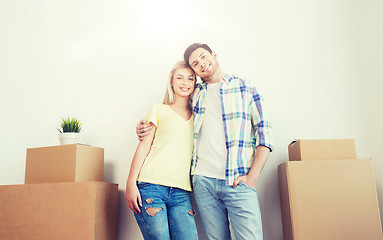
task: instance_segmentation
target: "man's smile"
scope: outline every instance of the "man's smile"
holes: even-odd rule
[[[204,72],[208,71],[209,68],[211,64],[209,64],[211,63],[207,64],[202,68],[202,72]]]

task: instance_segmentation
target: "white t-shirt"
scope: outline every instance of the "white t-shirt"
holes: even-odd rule
[[[197,139],[197,163],[194,172],[195,175],[202,175],[202,176],[220,179],[225,179],[225,174],[227,158],[227,151],[225,143],[225,134],[222,116],[222,107],[220,93],[220,82],[216,83],[210,84],[207,85],[205,116]]]

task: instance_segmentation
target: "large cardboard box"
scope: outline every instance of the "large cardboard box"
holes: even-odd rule
[[[66,145],[46,147],[36,148],[28,148],[27,151],[25,175],[25,184],[34,183],[65,182],[82,181],[104,181],[104,149],[80,144],[73,144],[71,145]]]
[[[348,159],[357,159],[354,139],[322,139],[320,140],[295,140],[288,146],[289,158],[290,161],[318,160],[325,160]]]
[[[49,240],[53,239],[58,240],[117,240],[118,216],[118,185],[104,182],[73,182],[69,183],[54,183],[0,186],[0,239],[5,240]]]
[[[281,201],[283,231],[285,240],[367,240],[382,240],[382,233],[378,202],[372,163],[370,159],[361,160],[357,159],[350,160],[306,161],[287,161],[278,166]]]

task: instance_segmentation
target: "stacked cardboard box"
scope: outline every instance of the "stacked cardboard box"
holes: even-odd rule
[[[70,145],[66,145],[27,149],[27,153],[25,175],[25,184],[34,183],[68,182],[93,181],[104,181],[104,149],[80,144],[72,144]]]
[[[25,177],[25,185],[0,186],[0,239],[78,239],[101,240],[116,240],[118,223],[118,184],[103,182],[104,156],[104,149],[77,144],[69,145],[27,149],[27,153]]]
[[[278,168],[280,188],[283,231],[285,240],[314,240],[318,239],[335,240],[352,239],[359,240],[382,240],[382,234],[376,188],[371,159],[357,159],[356,154],[354,140],[347,139],[343,140],[303,140],[295,141],[289,145],[289,161],[280,164]]]

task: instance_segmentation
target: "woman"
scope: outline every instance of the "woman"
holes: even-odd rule
[[[129,176],[127,181],[125,198],[128,205],[134,212],[138,224],[145,239],[185,239],[192,240],[198,238],[190,196],[191,187],[190,180],[190,169],[193,145],[193,118],[190,106],[190,96],[193,92],[196,78],[193,71],[181,60],[171,71],[163,104],[155,104],[147,114],[146,121],[154,126],[149,133],[138,145],[132,161]]]

